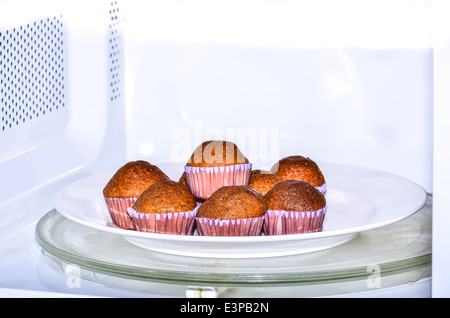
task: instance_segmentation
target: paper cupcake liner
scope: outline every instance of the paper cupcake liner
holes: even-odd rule
[[[137,198],[109,198],[105,197],[105,201],[112,220],[115,225],[121,228],[126,229],[134,229],[133,223],[130,216],[126,210],[136,202]]]
[[[198,234],[201,236],[259,236],[262,231],[262,227],[264,220],[264,216],[252,218],[234,219],[230,219],[226,220],[205,218],[196,218],[197,224]]]
[[[186,212],[162,213],[139,213],[131,207],[128,208],[128,212],[133,221],[135,230],[145,232],[169,234],[188,235],[192,235],[194,231],[195,219],[199,205],[194,210]]]
[[[318,189],[321,193],[325,195],[325,194],[327,190],[327,183],[325,183],[321,186],[315,188]]]
[[[264,233],[267,235],[282,235],[287,234],[310,233],[322,231],[322,227],[327,208],[326,205],[324,208],[316,211],[301,211],[303,212],[275,210],[267,210],[264,216],[265,217],[264,224]]]
[[[185,166],[186,178],[187,183],[192,194],[197,198],[206,199],[216,190],[223,186],[242,185],[248,185],[252,167],[251,162],[246,164],[239,164],[227,166],[203,167]]]

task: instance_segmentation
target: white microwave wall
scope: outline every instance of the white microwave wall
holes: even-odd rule
[[[432,54],[428,2],[366,1],[138,1],[36,1],[0,1],[0,27],[2,120],[0,134],[0,174],[8,183],[0,201],[59,177],[84,168],[93,173],[117,168],[127,160],[144,159],[155,163],[174,162],[182,164],[201,140],[213,138],[232,139],[258,166],[268,167],[281,157],[293,154],[308,156],[317,161],[339,163],[369,167],[397,174],[415,181],[432,192]],[[60,106],[37,117],[30,105],[24,108],[22,94],[34,93],[36,109],[43,106],[42,97],[61,93]],[[52,29],[47,29],[47,20],[55,22],[61,43],[46,53],[28,50],[27,45],[36,39],[44,48],[54,44]],[[54,69],[49,61],[59,55],[62,60],[58,67],[60,82],[51,82]],[[35,89],[22,80],[25,65],[35,86],[45,84]],[[22,15],[24,4],[36,8]],[[18,177],[17,170],[27,171]],[[28,60],[36,64],[28,68]]]
[[[130,158],[144,157],[157,162],[171,161],[183,163],[200,141],[211,138],[223,138],[235,140],[253,160],[269,166],[280,157],[295,154],[309,156],[315,160],[363,166],[384,170],[412,179],[431,191],[432,153],[432,55],[429,19],[430,9],[425,2],[321,1],[166,1],[162,4],[157,1],[126,1],[123,26],[124,37],[127,120],[127,153]]]

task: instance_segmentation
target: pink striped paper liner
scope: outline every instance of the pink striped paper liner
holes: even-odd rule
[[[163,213],[140,213],[133,209],[132,207],[128,208],[128,212],[132,219],[136,231],[167,234],[188,235],[192,235],[194,231],[195,219],[199,205],[194,210],[185,212]]]
[[[326,205],[324,208],[316,211],[306,211],[298,212],[294,211],[272,210],[267,210],[264,216],[265,217],[264,224],[264,231],[265,235],[280,235],[289,234],[310,233],[322,231],[322,227],[327,208]]]
[[[136,202],[137,198],[109,198],[105,197],[105,201],[112,220],[115,225],[121,228],[126,229],[134,229],[133,223],[130,216],[127,211],[127,208],[131,206]]]
[[[324,196],[327,191],[327,183],[325,183],[321,186],[315,188],[318,189]]]
[[[240,164],[225,166],[203,167],[185,166],[186,178],[187,183],[192,194],[197,198],[206,199],[216,190],[223,186],[244,185],[248,185],[252,167],[251,162],[246,164]]]
[[[200,218],[196,218],[198,234],[202,236],[259,236],[262,231],[262,227],[264,220],[264,216],[260,217],[222,220],[220,219]]]

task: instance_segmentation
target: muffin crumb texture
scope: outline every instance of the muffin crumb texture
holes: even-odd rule
[[[169,180],[169,178],[161,169],[154,165],[153,165],[146,161],[139,160],[137,161],[132,161],[127,163],[118,170],[112,177],[103,189],[103,195],[108,198],[120,198],[139,197],[143,191],[156,182],[164,180]]]
[[[281,181],[282,181],[281,178],[276,175],[263,170],[252,170],[249,182],[249,186],[264,195],[276,184]]]
[[[267,208],[263,196],[255,190],[247,186],[225,186],[214,192],[200,207],[197,214],[197,218],[223,219],[221,220],[259,217],[265,214]]]
[[[269,210],[300,211],[315,211],[324,208],[326,205],[326,200],[323,194],[308,182],[295,180],[286,180],[278,183],[270,189],[264,197]]]
[[[169,180],[164,180],[154,184],[145,190],[134,204],[133,208],[136,212],[143,213],[161,213],[159,214],[169,213],[186,212],[194,210],[197,206],[196,200],[186,187],[175,181]]]
[[[270,172],[274,173],[283,180],[296,180],[305,181],[311,184],[316,187],[320,187],[325,183],[325,179],[323,174],[316,162],[307,157],[300,156],[292,156],[286,157],[280,160],[271,168]]]
[[[228,141],[216,140],[211,140],[204,142],[195,149],[191,156],[186,164],[188,166],[210,167],[219,166],[224,166],[249,163],[248,159],[244,156],[238,147],[233,143]]]

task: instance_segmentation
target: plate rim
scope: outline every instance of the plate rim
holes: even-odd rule
[[[362,232],[397,222],[412,215],[421,209],[426,203],[428,194],[422,186],[410,180],[400,176],[383,171],[370,168],[332,163],[320,163],[320,167],[342,167],[370,172],[395,178],[414,186],[423,193],[421,201],[418,198],[416,207],[407,212],[382,221],[341,229],[311,233],[305,233],[282,235],[274,235],[268,236],[264,235],[256,236],[207,236],[170,234],[142,232],[131,230],[127,230],[116,227],[89,222],[78,217],[60,205],[58,200],[67,189],[75,184],[90,178],[98,178],[103,177],[107,179],[112,173],[93,174],[76,180],[62,187],[56,194],[54,198],[54,208],[65,217],[77,223],[99,230],[123,236],[131,236],[135,238],[155,240],[191,242],[212,243],[254,243],[275,242],[297,240],[319,239]],[[164,163],[166,165],[172,163]]]

